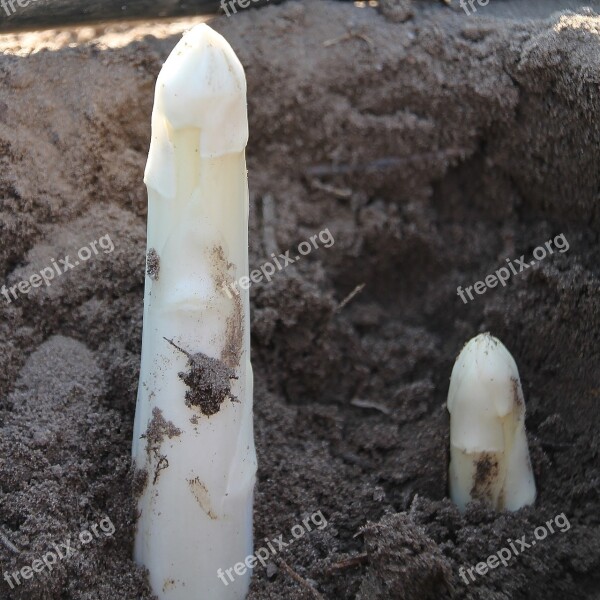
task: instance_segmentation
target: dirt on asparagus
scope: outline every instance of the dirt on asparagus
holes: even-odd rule
[[[158,254],[154,248],[148,250],[146,261],[146,271],[148,276],[153,280],[158,280],[160,271],[160,258]]]
[[[553,15],[545,20],[519,21],[487,16],[483,6],[471,17],[437,2],[383,2],[381,10],[344,3],[310,0],[245,11],[212,23],[232,44],[247,70],[249,102],[250,262],[256,268],[271,258],[273,239],[283,253],[327,226],[336,244],[313,252],[251,290],[256,437],[259,463],[255,508],[256,545],[279,536],[292,541],[291,528],[320,509],[329,523],[296,540],[254,572],[251,600],[297,600],[317,597],[353,599],[597,600],[600,587],[599,299],[600,17],[588,10]],[[92,29],[10,39],[0,60],[0,265],[7,294],[0,295],[0,596],[8,600],[151,599],[144,573],[132,560],[134,506],[130,477],[130,452],[140,357],[145,254],[146,195],[142,178],[149,143],[153,88],[159,69],[178,38],[169,25],[100,30]],[[465,341],[484,330],[502,339],[518,363],[527,407],[527,428],[538,492],[537,504],[514,513],[495,513],[475,503],[462,515],[447,498],[448,418],[445,403],[452,364]],[[456,293],[562,232],[570,245],[465,304]],[[81,548],[78,554],[17,583],[11,575],[108,515],[116,531]],[[472,567],[563,513],[570,523],[502,565],[465,583],[458,569]],[[53,264],[108,233],[115,247],[59,275]],[[13,287],[48,268],[56,273],[47,285]]]
[[[228,400],[236,402],[237,398],[231,394],[231,380],[237,378],[235,370],[228,366],[221,360],[212,358],[202,353],[197,353],[189,356],[188,365],[188,370],[179,374],[180,379],[186,384],[185,401],[186,405],[191,408],[198,408],[202,414],[210,417],[220,411],[222,403]]]

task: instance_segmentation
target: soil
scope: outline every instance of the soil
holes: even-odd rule
[[[165,420],[161,410],[155,407],[152,414],[152,418],[145,433],[141,435],[146,441],[146,450],[149,462],[153,460],[155,462],[154,471],[152,479],[153,484],[156,484],[162,470],[168,467],[168,462],[167,457],[160,452],[162,443],[166,437],[170,439],[181,435],[181,430],[176,427],[172,422]],[[148,474],[146,469],[133,469],[132,478],[132,486],[134,497],[137,500],[145,488],[146,484],[149,479]]]
[[[483,6],[471,17],[442,3],[401,2],[395,16],[366,5],[312,0],[268,6],[212,21],[239,54],[247,72],[251,139],[248,149],[251,269],[266,263],[275,246],[283,253],[328,227],[335,240],[251,288],[256,434],[259,468],[255,507],[256,545],[282,535],[319,510],[328,526],[308,532],[255,569],[250,600],[350,599],[589,600],[600,598],[600,367],[600,262],[598,192],[600,185],[600,17],[587,8],[530,21],[487,15]],[[0,61],[0,267],[6,287],[32,282],[0,296],[0,560],[3,577],[32,564],[50,550],[108,516],[116,530],[20,583],[0,581],[1,600],[102,600],[151,598],[144,572],[131,561],[134,514],[130,470],[130,450],[140,357],[145,253],[146,195],[142,180],[149,142],[153,87],[161,65],[178,39],[175,25],[143,25],[8,37]],[[527,409],[527,429],[538,490],[537,504],[514,513],[494,513],[476,502],[462,516],[447,498],[448,418],[445,403],[452,364],[465,341],[484,330],[500,338],[518,362]],[[507,282],[464,303],[457,293],[562,233],[569,251],[553,253]],[[458,569],[472,567],[559,516],[569,524],[467,584]],[[115,246],[36,287],[32,278],[106,235]]]
[[[231,379],[237,379],[235,370],[227,365],[221,360],[212,358],[202,353],[190,354],[186,353],[188,357],[188,371],[179,373],[180,378],[186,385],[185,402],[188,407],[195,407],[199,409],[201,414],[208,416],[216,414],[220,411],[221,404],[228,399],[235,402],[237,398],[231,394]]]
[[[158,254],[154,248],[152,248],[147,252],[146,263],[146,271],[148,276],[153,280],[158,280],[160,271],[160,258]]]

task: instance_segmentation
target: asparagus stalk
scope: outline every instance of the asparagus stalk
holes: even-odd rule
[[[148,568],[153,592],[162,600],[238,600],[246,597],[250,573],[239,576],[226,587],[217,576],[218,569],[238,563],[252,553],[252,505],[256,468],[252,413],[253,380],[250,359],[249,301],[247,290],[228,298],[221,290],[223,283],[248,275],[248,193],[245,151],[248,135],[245,76],[241,63],[223,37],[204,24],[185,34],[165,63],[157,80],[152,121],[152,138],[145,176],[148,193],[148,246],[141,373],[134,429],[133,451],[138,495],[138,518],[135,545],[135,560]]]
[[[447,404],[450,415],[450,453],[449,482],[451,499],[463,511],[467,503],[476,499],[483,501],[494,509],[514,511],[535,501],[536,491],[525,430],[525,404],[517,366],[512,356],[502,343],[488,333],[477,335],[466,344],[457,359],[452,372]]]

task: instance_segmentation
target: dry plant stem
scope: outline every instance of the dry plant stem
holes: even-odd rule
[[[18,548],[6,537],[4,533],[0,532],[0,541],[2,541],[6,547],[14,553],[18,554],[19,552]]]
[[[327,572],[329,574],[333,573],[336,571],[343,570],[357,566],[363,565],[368,562],[368,553],[363,553],[356,556],[350,557],[348,558],[333,564],[328,567]]]
[[[341,199],[347,199],[351,198],[353,193],[350,188],[341,188],[326,184],[317,179],[310,179],[310,185],[315,189],[329,193]]]
[[[335,310],[336,313],[339,312],[361,292],[367,284],[363,283],[356,286],[352,292],[341,301]]]
[[[309,591],[316,600],[325,600],[324,596],[310,584],[307,580],[302,577],[288,564],[282,559],[279,559],[278,562],[279,565],[287,574],[304,588]]]

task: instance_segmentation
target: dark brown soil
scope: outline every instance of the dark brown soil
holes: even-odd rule
[[[151,453],[159,450],[165,438],[173,438],[181,435],[181,430],[175,426],[172,422],[166,421],[160,409],[155,407],[152,414],[152,418],[145,433],[141,435],[146,439],[146,452]]]
[[[154,248],[152,248],[147,252],[146,265],[146,271],[149,277],[154,280],[158,280],[160,271],[160,258],[158,254]]]
[[[152,417],[146,431],[141,437],[146,438],[146,450],[149,460],[154,462],[152,481],[155,485],[160,475],[160,472],[168,467],[168,461],[166,456],[160,452],[162,444],[165,438],[173,438],[181,435],[181,430],[175,426],[171,421],[166,421],[160,409],[155,407],[152,413]],[[144,470],[135,469],[133,476],[133,496],[136,500],[143,491],[148,480],[148,475],[145,468]]]
[[[188,370],[179,374],[180,379],[186,384],[185,402],[188,407],[197,407],[203,415],[211,416],[219,412],[222,403],[226,400],[237,401],[236,397],[231,394],[231,379],[237,379],[235,370],[227,366],[222,360],[212,358],[202,353],[190,354],[186,353],[188,357]]]
[[[310,0],[253,10],[213,22],[239,54],[247,72],[251,139],[248,151],[251,196],[250,267],[262,266],[276,249],[284,253],[327,227],[336,240],[251,289],[256,429],[259,469],[255,511],[256,540],[290,537],[291,528],[320,509],[328,526],[311,531],[255,570],[250,600],[313,599],[312,586],[328,599],[597,600],[600,596],[600,300],[600,169],[600,18],[587,10],[526,22],[470,16],[437,3],[413,3],[410,16],[392,21],[374,9],[344,3]],[[53,547],[108,516],[117,529],[112,537],[102,536],[76,554],[13,588],[0,579],[1,600],[83,600],[150,599],[142,571],[131,562],[133,522],[130,452],[140,354],[144,273],[146,193],[141,180],[149,141],[153,86],[160,67],[177,38],[140,35],[149,28],[120,33],[121,47],[88,28],[73,46],[36,52],[0,56],[0,266],[6,286],[14,286],[108,233],[115,247],[9,301],[0,297],[0,569],[9,574],[30,565]],[[506,345],[519,365],[527,409],[527,426],[539,495],[535,506],[513,513],[493,513],[475,504],[462,516],[447,499],[448,417],[444,406],[452,364],[465,340],[488,329]],[[562,233],[570,245],[465,305],[456,292]],[[458,569],[472,567],[564,512],[570,525],[467,584]],[[362,283],[363,289],[341,308],[344,299]]]

